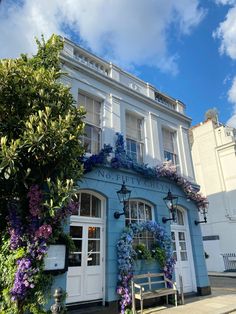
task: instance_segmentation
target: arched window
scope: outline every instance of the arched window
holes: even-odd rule
[[[151,205],[141,200],[131,200],[130,199],[128,208],[126,210],[125,223],[127,227],[130,223],[135,223],[139,224],[146,221],[151,220],[153,220],[153,209]],[[139,235],[134,238],[134,246],[135,246],[139,244],[143,244],[150,249],[151,249],[152,245],[154,241],[153,234],[147,231],[140,233]]]
[[[101,218],[102,213],[101,212],[101,201],[99,198],[92,194],[87,192],[81,192],[79,193],[78,194],[78,198],[77,200],[79,205],[76,208],[73,212],[73,215],[83,216],[86,217]]]

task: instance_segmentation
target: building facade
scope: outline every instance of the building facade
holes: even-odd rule
[[[209,202],[209,206],[207,223],[202,225],[203,238],[205,251],[208,256],[207,260],[207,267],[209,271],[224,271],[236,269],[236,249],[233,239],[236,234],[235,224],[236,222],[236,130],[218,123],[217,119],[208,119],[208,120],[196,126],[191,129],[192,135],[192,153],[193,161],[196,177],[196,181],[200,184],[202,192],[208,197]]]
[[[60,284],[67,292],[66,304],[72,305],[95,301],[117,308],[118,295],[116,291],[118,275],[117,245],[124,227],[132,223],[142,223],[148,221],[154,221],[163,227],[172,241],[176,261],[175,278],[179,287],[179,274],[183,279],[184,292],[198,292],[202,294],[209,294],[210,290],[206,267],[200,227],[193,223],[198,217],[198,209],[194,200],[189,200],[183,187],[188,185],[196,191],[188,137],[188,132],[191,120],[185,114],[185,104],[160,92],[155,88],[112,64],[99,58],[66,39],[64,49],[61,55],[62,69],[65,74],[61,81],[70,87],[77,106],[84,106],[87,112],[85,120],[85,134],[82,139],[86,147],[86,156],[93,166],[84,176],[79,185],[78,195],[80,205],[78,211],[71,216],[69,230],[77,250],[70,253],[68,273],[58,276],[55,285]],[[163,223],[162,218],[170,215],[163,199],[169,191],[178,196],[177,222],[168,221]],[[161,165],[164,161],[171,161],[176,167],[181,183],[170,179],[170,172],[167,168],[165,175],[158,177],[152,174],[157,164]],[[117,192],[124,183],[131,192],[130,200],[124,214],[117,219],[113,216],[115,212],[122,213],[123,208],[117,197]],[[158,263],[139,261],[135,262],[135,272],[159,271],[160,267]],[[126,167],[114,165],[119,139],[124,141],[124,151],[118,153],[126,156]],[[114,148],[106,164],[97,162],[104,144]],[[134,243],[141,243],[147,246],[151,246],[153,236],[148,233],[143,233],[134,239]]]

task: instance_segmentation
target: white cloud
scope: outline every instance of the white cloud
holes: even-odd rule
[[[219,26],[213,34],[213,37],[220,39],[221,42],[219,52],[220,50],[220,54],[225,54],[229,56],[232,60],[236,60],[236,0],[216,0],[217,5],[218,4],[224,5],[228,5],[232,6],[229,9],[224,21],[219,24]],[[232,83],[227,95],[228,95],[228,101],[233,104],[232,115],[227,122],[226,124],[236,128],[236,76],[232,79]]]
[[[232,85],[229,91],[228,92],[228,100],[232,103],[236,104],[236,75],[233,80]]]
[[[220,53],[222,54],[224,53],[233,59],[236,59],[236,5],[232,8],[230,8],[226,16],[225,20],[221,23],[217,29],[213,34],[214,37],[220,39],[221,43],[220,48]]]
[[[228,92],[228,101],[232,103],[233,105],[233,113],[229,120],[228,120],[226,124],[235,128],[236,128],[236,75],[232,81],[232,83],[231,87]]]
[[[221,5],[232,5],[236,4],[236,0],[215,0],[216,4]]]
[[[33,52],[35,48],[33,37],[39,37],[43,33],[47,39],[53,32],[70,37],[68,29],[73,30],[74,34],[79,35],[83,43],[94,52],[114,61],[120,65],[126,67],[145,64],[155,66],[164,71],[177,72],[177,52],[169,53],[168,48],[168,42],[172,39],[170,29],[181,35],[187,35],[191,33],[192,29],[198,25],[204,17],[205,11],[199,7],[199,0],[147,0],[66,0],[62,1],[56,0],[24,0],[19,1],[5,0],[0,4],[0,57],[16,57],[21,52]]]

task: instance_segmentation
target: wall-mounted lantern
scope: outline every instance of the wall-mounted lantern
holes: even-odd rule
[[[168,221],[172,220],[175,221],[175,217],[178,201],[178,196],[172,194],[170,190],[169,190],[166,197],[163,198],[164,201],[166,205],[170,212],[171,218],[162,217],[162,222],[165,223]]]
[[[123,204],[123,212],[121,212],[121,213],[117,211],[114,213],[114,217],[115,219],[119,219],[121,215],[125,215],[126,211],[126,207],[128,206],[131,193],[131,190],[128,190],[126,186],[124,180],[120,190],[118,192],[117,190],[117,195],[120,202],[121,203]]]
[[[194,223],[195,221],[195,225],[197,225],[201,223],[207,223],[207,217],[209,202],[205,202],[204,205],[205,206],[200,207],[199,210],[200,214],[203,215],[203,220],[199,221],[195,220]]]

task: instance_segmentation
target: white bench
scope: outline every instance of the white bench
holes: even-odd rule
[[[148,299],[159,297],[166,296],[166,302],[168,305],[168,295],[174,295],[175,305],[177,307],[177,291],[175,282],[172,281],[167,278],[164,273],[146,273],[148,274],[136,275],[133,277],[131,282],[132,294],[132,310],[133,314],[135,314],[136,310],[135,299],[140,300],[141,314],[143,314],[143,300]],[[168,282],[171,286],[171,288],[168,287]]]

